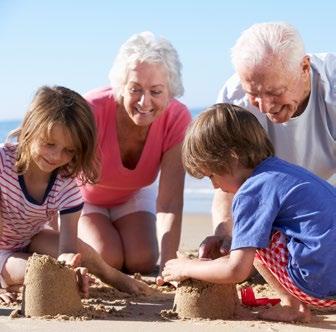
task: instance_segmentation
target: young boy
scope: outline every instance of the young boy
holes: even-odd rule
[[[168,261],[163,272],[165,281],[180,280],[192,278],[215,283],[238,283],[247,278],[254,263],[258,270],[268,283],[278,291],[281,297],[281,304],[268,309],[259,316],[264,319],[283,321],[309,321],[311,313],[308,305],[327,307],[336,305],[336,265],[333,260],[336,255],[336,190],[330,184],[304,169],[275,157],[272,145],[258,121],[251,113],[237,106],[226,104],[215,104],[200,115],[193,123],[186,135],[183,147],[183,160],[186,170],[195,177],[200,178],[208,175],[214,187],[235,194],[233,202],[233,234],[230,254],[214,260],[207,260],[180,258]]]

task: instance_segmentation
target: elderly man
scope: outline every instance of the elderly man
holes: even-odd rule
[[[275,147],[277,156],[306,168],[326,179],[330,178],[336,171],[336,54],[321,54],[309,55],[305,54],[303,41],[295,28],[287,23],[262,23],[253,25],[242,33],[232,50],[232,60],[236,73],[225,83],[218,96],[218,102],[232,103],[243,107],[251,111],[258,119],[268,134]],[[209,237],[204,241],[200,247],[199,253],[201,257],[214,257],[224,253],[229,245],[230,235],[232,231],[231,210],[232,196],[217,189],[212,207],[215,236]]]

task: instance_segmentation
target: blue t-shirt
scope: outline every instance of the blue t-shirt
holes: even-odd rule
[[[276,157],[270,157],[257,166],[252,175],[243,184],[235,195],[233,202],[233,217],[234,221],[233,238],[231,250],[250,247],[257,248],[264,248],[268,247],[272,232],[279,230],[287,236],[287,246],[289,253],[287,270],[296,286],[309,295],[319,298],[336,298],[336,266],[335,262],[336,252],[336,189],[327,182],[301,167],[291,164]]]

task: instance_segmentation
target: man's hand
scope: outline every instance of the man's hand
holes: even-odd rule
[[[219,236],[213,235],[215,236],[208,236],[201,244],[199,248],[198,255],[199,253],[199,258],[202,258],[215,259],[229,254],[231,243],[231,239],[227,237],[223,236]]]

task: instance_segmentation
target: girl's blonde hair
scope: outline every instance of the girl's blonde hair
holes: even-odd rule
[[[64,177],[78,177],[82,183],[94,183],[98,180],[99,164],[96,152],[97,139],[95,121],[92,113],[88,104],[84,98],[73,90],[60,86],[48,87],[50,86],[41,86],[37,91],[24,118],[22,126],[9,134],[9,139],[16,139],[18,144],[16,166],[19,174],[25,173],[29,166],[32,160],[31,151],[31,144],[37,139],[41,137],[49,138],[53,127],[58,124],[64,126],[68,131],[73,141],[75,152],[73,159],[66,165],[58,169]]]
[[[220,103],[209,107],[194,120],[187,131],[182,148],[182,157],[184,166],[188,173],[197,178],[202,178],[209,172],[221,175],[234,173],[234,160],[238,161],[241,165],[247,168],[253,169],[262,161],[268,157],[274,155],[274,149],[263,128],[253,114],[241,107],[229,104]]]

